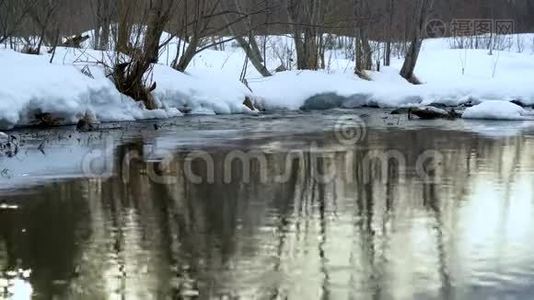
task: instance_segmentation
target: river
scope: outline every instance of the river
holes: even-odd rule
[[[127,130],[115,128],[80,134],[69,128],[44,132],[33,130],[17,131],[21,146],[16,157],[0,157],[0,299],[197,299],[531,299],[534,292],[534,158],[534,126],[527,122],[449,121],[410,121],[371,110],[337,111],[309,113],[284,113],[259,116],[193,117],[155,123],[149,122],[129,125]]]

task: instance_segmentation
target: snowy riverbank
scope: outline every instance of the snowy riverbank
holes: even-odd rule
[[[338,106],[349,107],[365,106],[393,107],[439,103],[455,106],[469,100],[483,101],[488,100],[519,100],[525,104],[534,104],[534,47],[524,47],[521,51],[513,46],[505,51],[495,51],[490,56],[487,50],[450,49],[449,39],[426,40],[415,72],[423,85],[410,85],[397,74],[403,59],[394,59],[391,67],[381,68],[380,72],[368,72],[373,81],[365,81],[353,75],[353,63],[339,50],[331,50],[326,53],[329,62],[324,71],[289,71],[278,73],[269,78],[263,78],[250,67],[246,76],[249,88],[239,81],[245,56],[241,49],[229,45],[225,51],[207,50],[196,56],[186,74],[177,72],[168,66],[168,57],[174,56],[172,44],[162,51],[159,64],[153,67],[152,80],[157,82],[157,89],[153,92],[162,109],[150,111],[117,91],[98,62],[106,59],[107,53],[93,50],[81,49],[58,48],[52,64],[48,53],[38,56],[24,54],[0,48],[0,64],[3,69],[0,75],[0,129],[8,129],[18,125],[28,125],[35,121],[35,114],[48,113],[66,123],[76,123],[85,113],[91,113],[101,122],[175,117],[182,114],[180,110],[195,114],[219,114],[252,113],[243,103],[247,95],[257,99],[257,105],[266,110],[283,109],[297,110],[301,108],[309,98],[319,94],[332,93],[345,98]],[[274,69],[281,63],[272,46],[267,58],[267,68]],[[288,44],[288,39],[283,37],[272,37],[272,45]],[[519,36],[527,43],[532,43],[534,35],[527,34]],[[510,37],[510,42],[518,41],[519,37]]]

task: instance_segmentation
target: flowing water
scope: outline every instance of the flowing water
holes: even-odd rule
[[[532,299],[534,295],[534,130],[529,123],[502,123],[451,121],[419,122],[359,112],[367,126],[355,132],[357,139],[346,141],[335,123],[355,121],[354,112],[338,111],[323,113],[269,115],[260,117],[200,117],[159,124],[134,125],[125,135],[117,129],[79,135],[66,129],[45,133],[30,131],[19,134],[24,144],[15,158],[0,157],[0,298],[73,299],[469,299]]]

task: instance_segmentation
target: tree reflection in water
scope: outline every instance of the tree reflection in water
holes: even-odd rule
[[[334,138],[326,134],[315,140],[319,148],[334,149],[326,156],[318,158],[308,151],[289,160],[283,150],[266,152],[269,178],[277,175],[290,164],[288,179],[282,183],[260,181],[261,164],[251,164],[251,182],[242,182],[243,171],[238,164],[232,168],[233,179],[229,184],[222,181],[225,156],[233,149],[208,149],[215,162],[215,183],[190,183],[183,168],[187,153],[178,151],[169,165],[148,157],[142,140],[118,147],[116,174],[129,174],[127,180],[120,176],[97,179],[83,179],[51,183],[26,192],[2,197],[2,201],[20,206],[14,210],[0,210],[0,266],[4,272],[11,270],[32,270],[30,282],[36,298],[192,298],[218,298],[223,296],[247,298],[292,299],[296,298],[409,299],[416,297],[435,299],[469,298],[482,299],[490,295],[514,293],[520,297],[533,292],[528,283],[534,276],[529,241],[534,237],[532,195],[532,140],[528,138],[489,139],[467,133],[430,130],[408,131],[370,131],[367,140],[350,149],[337,147]],[[428,177],[423,178],[414,172],[418,157],[428,149],[439,150],[443,157],[426,165]],[[391,158],[385,167],[377,160],[366,160],[367,151],[385,151],[398,150],[406,160],[406,167]],[[343,171],[341,178],[324,183],[316,175],[324,174],[332,167]],[[199,159],[190,163],[195,174],[207,175],[207,165]],[[154,183],[149,174],[173,175],[173,184]],[[133,151],[139,155],[128,164],[122,164],[120,158]],[[239,148],[254,149],[265,145],[243,143]],[[6,282],[7,275],[1,275],[0,285]]]

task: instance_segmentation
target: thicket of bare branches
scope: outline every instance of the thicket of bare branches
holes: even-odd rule
[[[151,108],[158,107],[150,93],[156,87],[148,75],[153,63],[157,62],[160,50],[175,36],[179,42],[178,50],[171,65],[178,71],[185,72],[195,55],[208,48],[222,47],[226,41],[235,40],[243,49],[252,65],[264,76],[270,76],[271,72],[265,67],[266,51],[266,36],[274,34],[288,35],[292,38],[295,52],[294,63],[298,69],[319,69],[328,67],[325,49],[338,42],[353,49],[354,71],[359,77],[366,78],[365,70],[378,69],[383,65],[389,65],[392,55],[405,55],[405,62],[400,74],[411,82],[417,83],[414,71],[424,34],[425,25],[429,19],[440,19],[447,23],[456,18],[485,19],[513,19],[517,31],[534,30],[534,1],[528,0],[503,1],[499,0],[445,0],[441,1],[427,0],[71,0],[0,0],[0,43],[25,53],[38,54],[44,49],[51,52],[58,45],[78,47],[85,38],[79,34],[90,30],[94,33],[91,48],[114,52],[113,64],[108,67],[118,90]],[[455,47],[478,47],[482,44],[494,49],[494,40],[475,40],[475,46],[466,44],[460,36]],[[281,59],[282,69],[292,66]],[[161,38],[164,32],[168,32],[170,37]],[[335,36],[344,36],[343,40],[336,40]],[[63,39],[75,34],[79,36]]]
[[[157,63],[161,44],[161,37],[175,9],[175,1],[171,0],[153,0],[149,1],[135,0],[119,0],[117,8],[118,14],[116,49],[117,53],[116,62],[113,67],[113,80],[118,90],[122,93],[138,101],[142,101],[148,109],[154,109],[158,107],[151,93],[155,88],[155,82],[147,86],[145,74],[151,67],[153,63]],[[136,21],[133,12],[137,10],[142,11],[141,19]],[[130,40],[133,32],[137,32],[135,41]]]

